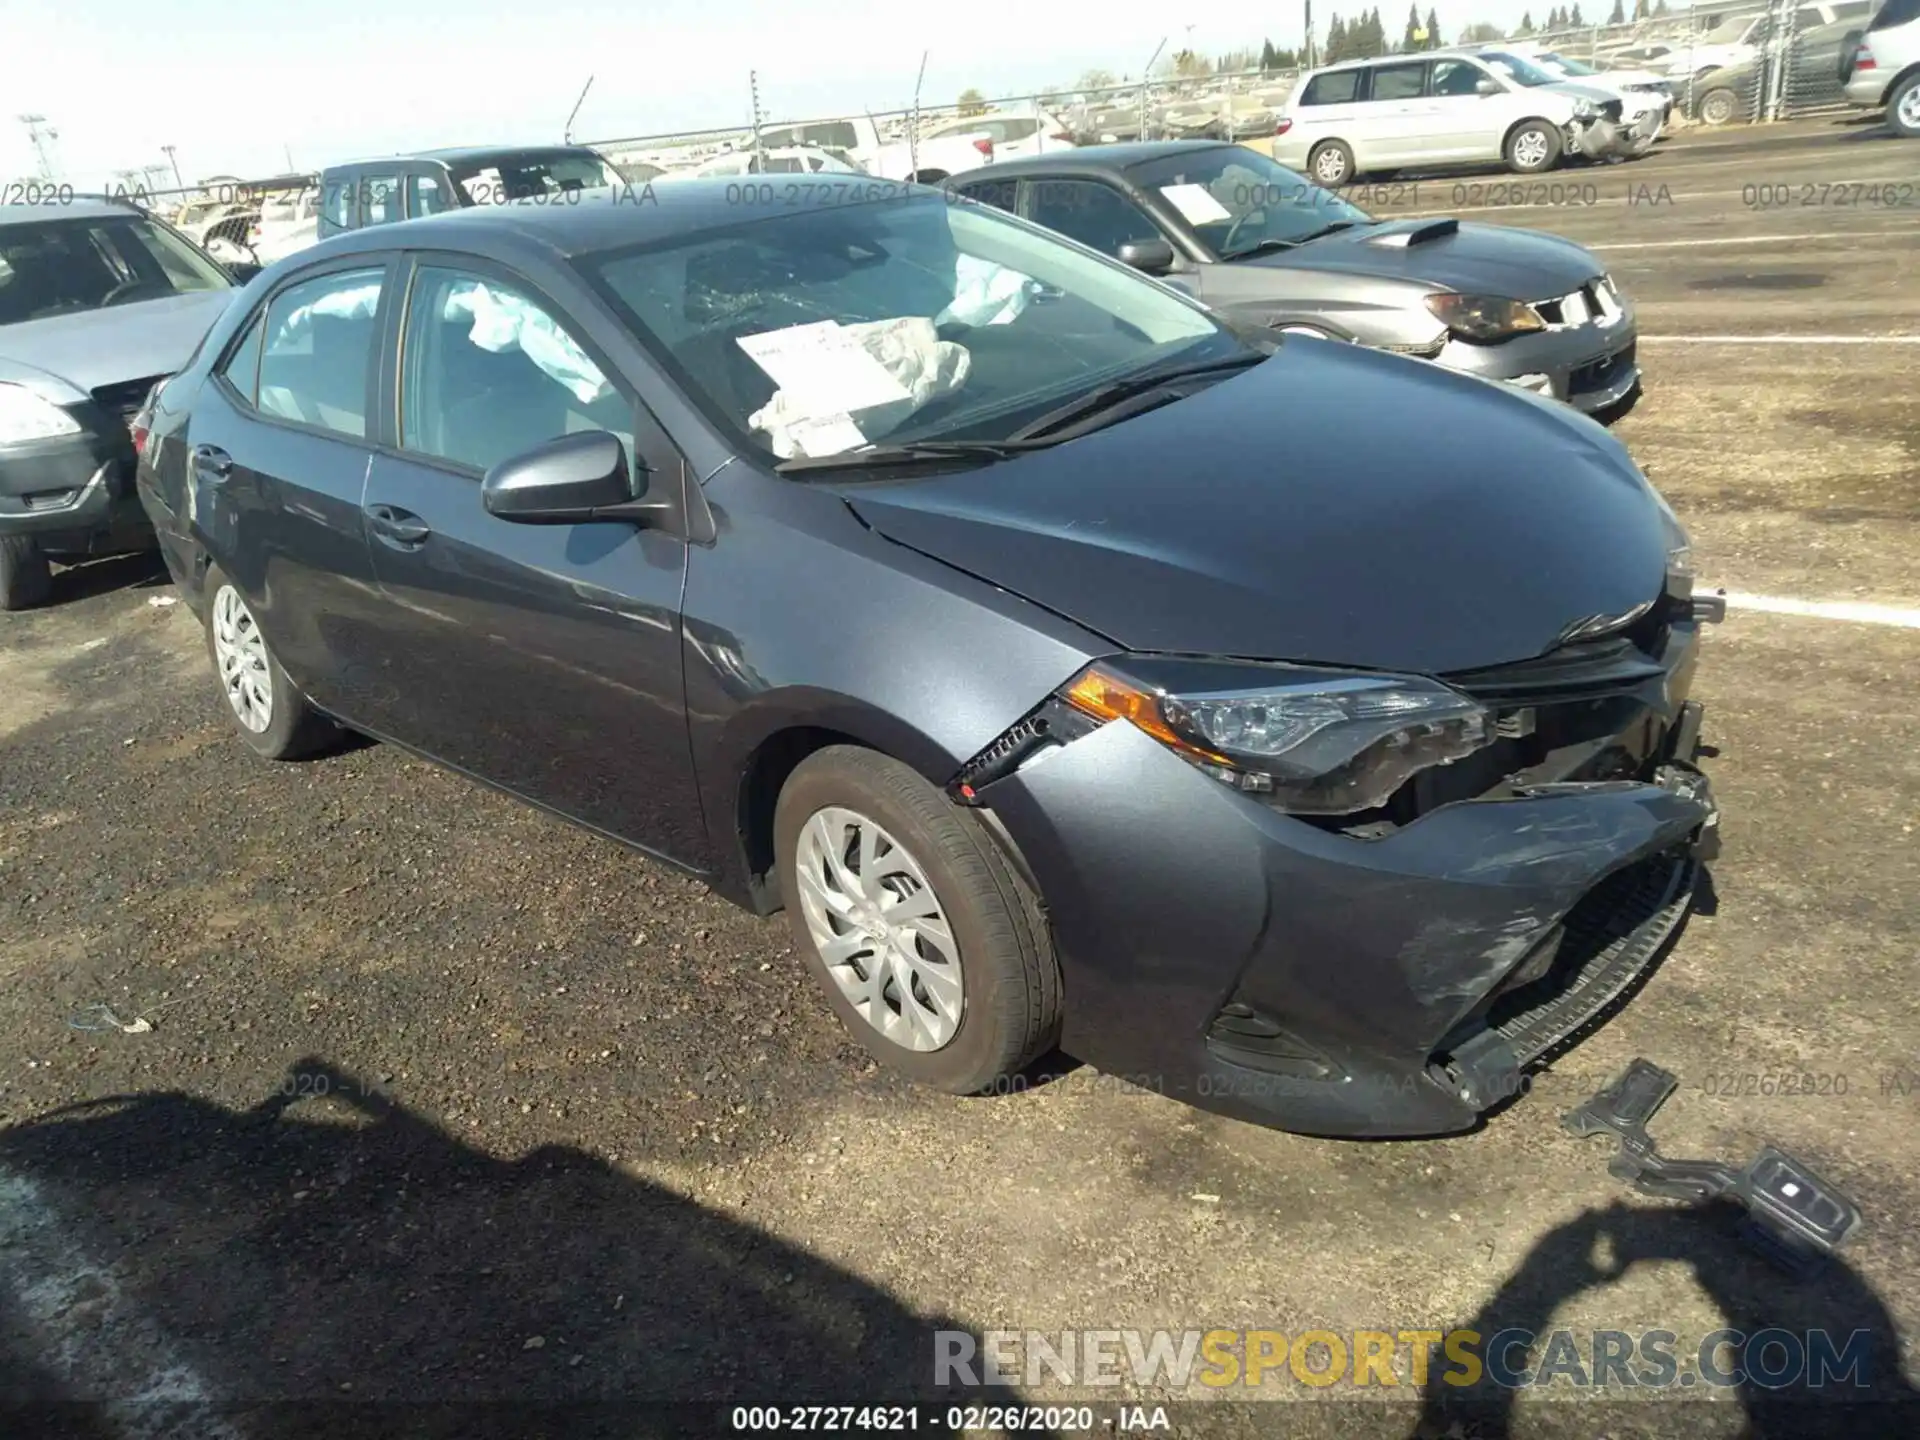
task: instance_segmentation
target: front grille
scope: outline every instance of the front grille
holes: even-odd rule
[[[1590,391],[1606,389],[1631,370],[1636,360],[1636,343],[1631,343],[1613,354],[1573,369],[1569,377],[1569,395],[1575,395]]]
[[[153,376],[98,387],[91,392],[93,398],[102,408],[124,420],[129,419],[138,412],[152,388],[164,376]]]
[[[1683,848],[1652,856],[1606,878],[1571,909],[1562,921],[1559,942],[1546,973],[1498,996],[1487,1014],[1488,1025],[1508,1042],[1521,1065],[1537,1064],[1582,1039],[1643,980],[1690,906],[1700,866]]]

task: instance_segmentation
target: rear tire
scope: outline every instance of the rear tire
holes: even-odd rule
[[[51,567],[45,553],[31,536],[14,534],[0,535],[0,611],[19,611],[43,604],[51,594]]]
[[[1920,74],[1915,74],[1897,86],[1888,98],[1887,123],[1896,134],[1909,139],[1920,138]]]
[[[1332,190],[1351,183],[1356,175],[1353,152],[1345,143],[1336,140],[1322,142],[1314,146],[1308,157],[1308,169],[1315,183],[1325,189]]]
[[[846,1029],[879,1060],[917,1082],[955,1094],[977,1094],[1012,1076],[1049,1048],[1057,1035],[1062,984],[1038,898],[1022,884],[981,824],[901,762],[867,749],[837,745],[817,752],[794,769],[777,800],[774,841],[777,871],[795,943]],[[914,914],[897,922],[884,917],[909,903]]]
[[[312,708],[273,656],[243,595],[219,569],[209,569],[202,586],[208,598],[206,643],[228,713],[243,741],[257,754],[272,760],[293,760],[313,755],[338,740],[339,728]]]
[[[1551,170],[1559,161],[1562,150],[1562,138],[1558,129],[1547,121],[1531,120],[1522,123],[1509,134],[1505,147],[1505,160],[1511,171],[1521,174],[1535,174]]]
[[[1738,94],[1731,88],[1721,87],[1706,92],[1699,100],[1696,108],[1698,117],[1703,125],[1718,126],[1732,123],[1738,118],[1740,105]]]

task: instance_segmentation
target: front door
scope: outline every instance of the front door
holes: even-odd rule
[[[374,456],[364,498],[374,569],[390,606],[378,660],[392,675],[394,703],[377,728],[441,761],[614,835],[695,867],[710,863],[691,764],[683,695],[680,612],[688,544],[678,535],[618,522],[571,525],[518,524],[496,519],[483,508],[480,480],[488,467],[562,434],[594,429],[617,433],[656,486],[688,484],[681,458],[634,397],[613,384],[548,302],[521,280],[451,262],[421,264],[413,277],[401,353],[395,445]]]

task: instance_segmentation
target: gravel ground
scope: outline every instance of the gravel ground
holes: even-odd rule
[[[1907,1214],[1920,1164],[1920,1002],[1914,989],[1920,632],[1738,610],[1710,639],[1700,678],[1727,841],[1710,899],[1635,1002],[1478,1133],[1430,1143],[1312,1141],[1200,1114],[1082,1068],[1021,1094],[968,1101],[911,1090],[876,1069],[838,1027],[791,951],[784,922],[744,916],[684,879],[390,748],[364,745],[303,765],[257,763],[228,733],[195,622],[145,562],[109,561],[62,573],[55,605],[0,621],[0,1338],[0,1402],[53,1395],[113,1403],[62,1413],[71,1434],[691,1434],[711,1412],[508,1411],[480,1401],[876,1402],[933,1395],[934,1331],[1122,1329],[1662,1329],[1678,1333],[1685,1397],[1604,1408],[1525,1394],[1510,1418],[1422,1413],[1403,1361],[1394,1391],[1307,1387],[1280,1366],[1258,1388],[1154,1387],[1179,1433],[1453,1433],[1737,1435],[1751,1410],[1765,1434],[1805,1434],[1809,1412],[1688,1384],[1698,1340],[1718,1327],[1871,1330],[1877,1393],[1900,1393],[1920,1307],[1920,1237]],[[1596,203],[1473,206],[1443,177],[1403,204],[1558,230],[1600,247],[1640,306],[1648,395],[1619,431],[1694,530],[1707,579],[1745,593],[1916,604],[1919,346],[1693,344],[1685,336],[1920,334],[1913,210],[1821,202],[1763,207],[1745,187],[1911,180],[1915,154],[1855,125],[1807,124],[1678,138],[1638,165],[1568,175],[1599,187]],[[1667,1152],[1745,1160],[1764,1141],[1795,1150],[1856,1195],[1867,1221],[1845,1262],[1802,1282],[1765,1268],[1717,1215],[1633,1198],[1557,1118],[1635,1054],[1677,1070],[1683,1086],[1656,1126]],[[1042,1378],[1013,1396],[1116,1399]]]

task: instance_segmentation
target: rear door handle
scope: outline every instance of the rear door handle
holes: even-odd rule
[[[194,468],[196,472],[216,480],[225,479],[233,470],[233,462],[229,453],[216,446],[201,444],[193,447],[191,454]]]
[[[386,504],[377,504],[366,507],[369,524],[374,534],[396,548],[417,550],[432,534],[429,526],[416,515]]]

